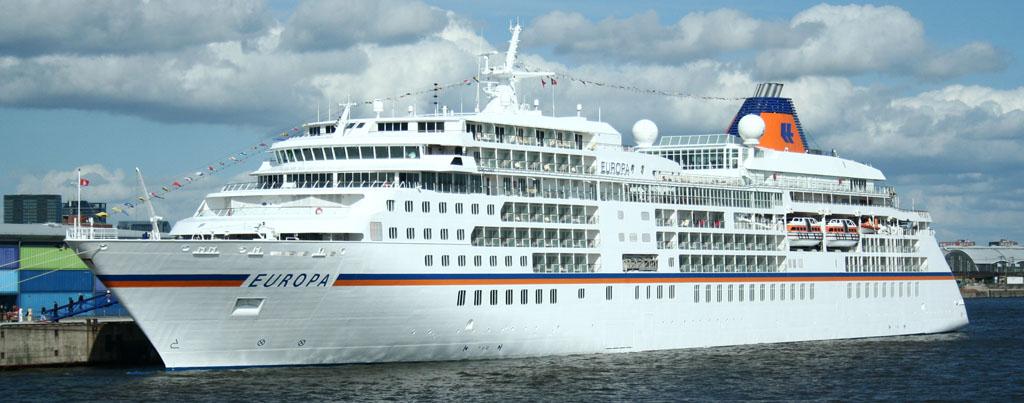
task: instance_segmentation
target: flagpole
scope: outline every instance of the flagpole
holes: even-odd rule
[[[79,167],[77,170],[78,177],[77,186],[77,211],[75,221],[75,227],[76,231],[80,226],[81,210],[81,186],[82,182],[81,175],[81,170]]]
[[[552,117],[555,117],[555,97],[554,88],[556,84],[555,85],[554,77],[551,78],[552,81],[551,86],[552,84],[551,91],[551,101]]]

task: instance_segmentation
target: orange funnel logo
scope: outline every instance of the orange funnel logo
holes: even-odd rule
[[[801,153],[805,152],[804,143],[802,136],[793,116],[791,114],[783,113],[763,112],[759,114],[765,122],[765,130],[763,135],[760,140],[760,146],[781,151],[788,151]]]

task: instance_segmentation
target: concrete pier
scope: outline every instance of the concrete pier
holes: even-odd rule
[[[162,365],[157,353],[143,333],[134,322],[129,319],[104,320],[100,319],[72,320],[57,323],[33,322],[27,323],[0,323],[0,369],[22,367],[76,365]]]
[[[997,287],[975,286],[965,286],[960,289],[961,293],[964,298],[1015,298],[1024,297],[1024,288],[1018,287]]]

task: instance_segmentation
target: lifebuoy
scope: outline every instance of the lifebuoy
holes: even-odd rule
[[[318,206],[315,210],[315,214],[317,215],[321,215],[323,213],[323,209],[319,207]]]

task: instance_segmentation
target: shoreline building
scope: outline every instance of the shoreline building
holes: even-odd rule
[[[41,224],[0,224],[0,306],[4,312],[18,306],[25,310],[32,309],[34,317],[38,318],[44,306],[49,311],[54,304],[65,305],[69,299],[77,301],[80,296],[87,298],[107,292],[107,288],[93,273],[73,249],[68,247],[64,242],[67,227],[54,223]],[[86,313],[81,316],[128,316],[127,311],[120,304]],[[142,233],[135,231],[117,231],[120,237],[142,238]]]
[[[61,196],[53,194],[18,194],[16,195],[4,195],[4,218],[3,222],[9,224],[30,224],[57,223],[61,222],[62,209]]]
[[[953,273],[964,278],[971,278],[985,282],[1013,282],[1018,280],[1008,280],[1012,277],[1020,278],[1024,276],[1024,248],[1015,241],[1003,239],[1002,240],[989,242],[987,246],[979,246],[972,242],[964,242],[959,245],[947,245],[943,246],[945,258]]]

